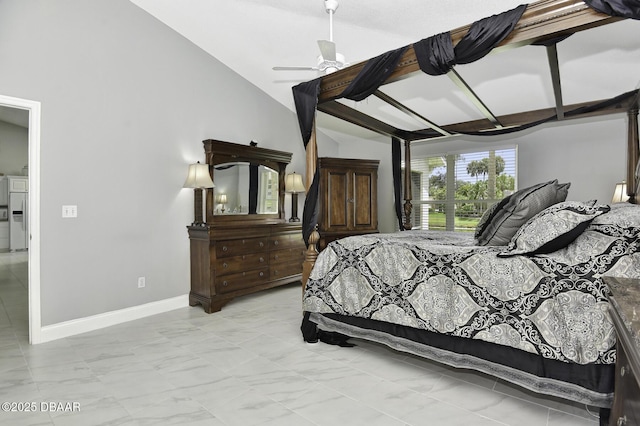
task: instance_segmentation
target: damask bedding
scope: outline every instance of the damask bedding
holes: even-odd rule
[[[311,324],[317,329],[371,340],[457,367],[475,369],[515,383],[531,390],[601,407],[610,406],[613,389],[616,337],[608,311],[608,290],[602,279],[604,275],[640,278],[640,207],[629,204],[598,206],[593,203],[564,202],[549,208],[521,228],[507,246],[479,246],[473,235],[452,232],[414,231],[349,237],[332,243],[320,253],[305,288],[303,306],[306,313],[303,330]],[[312,332],[304,334],[306,340],[316,339]]]

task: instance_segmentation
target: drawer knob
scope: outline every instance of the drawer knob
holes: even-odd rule
[[[228,282],[227,281],[223,281],[223,286],[226,287],[228,286]]]
[[[229,251],[228,250],[227,246],[223,246],[222,248],[223,252]]]
[[[276,247],[279,243],[277,239],[275,242],[274,240],[274,244]]]
[[[262,257],[261,256],[259,260],[261,264],[262,263],[264,262],[264,258]]]
[[[264,244],[261,240],[259,243],[260,248],[261,247],[265,246],[264,245]]]
[[[276,261],[279,257],[280,256],[276,254],[274,257],[274,258]]]
[[[617,420],[616,425],[619,426],[623,426],[627,424],[627,420],[626,415],[625,416],[619,417]]]
[[[620,371],[620,375],[621,377],[625,376],[626,372],[626,366],[622,366]]]
[[[264,272],[261,271],[259,274],[260,277],[263,277],[264,276]]]
[[[224,264],[223,262],[223,268],[227,268],[228,266],[229,265],[225,262]]]

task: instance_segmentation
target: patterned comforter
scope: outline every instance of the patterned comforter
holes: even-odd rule
[[[478,339],[512,347],[551,359],[582,364],[611,364],[615,362],[615,333],[608,312],[607,289],[601,278],[605,275],[640,278],[640,207],[628,204],[612,205],[611,211],[596,218],[576,240],[566,247],[551,254],[502,258],[497,256],[505,247],[476,246],[470,234],[428,231],[407,231],[391,234],[377,234],[351,237],[332,242],[320,253],[306,287],[304,298],[304,310],[309,312],[330,313],[373,319],[470,339]]]

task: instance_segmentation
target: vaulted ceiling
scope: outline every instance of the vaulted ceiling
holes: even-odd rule
[[[323,0],[243,0],[221,1],[199,0],[130,0],[181,34],[281,103],[293,110],[292,85],[317,77],[316,71],[274,71],[271,67],[292,65],[315,66],[319,52],[316,40],[329,38],[329,19]],[[463,0],[405,0],[394,2],[379,0],[341,0],[333,20],[333,34],[337,49],[352,64],[444,31],[453,30],[485,17],[511,9],[523,2],[512,0],[485,0],[478,2]],[[569,104],[609,98],[639,87],[640,74],[640,22],[626,20],[575,34],[557,45],[557,53],[564,103]],[[492,54],[475,63],[457,66],[456,70],[495,115],[499,115],[555,106],[554,93],[546,48],[537,46],[528,46]],[[385,86],[385,93],[416,111],[425,111],[430,121],[445,124],[478,119],[485,116],[449,77],[420,75]],[[342,101],[349,106],[396,122],[399,127],[410,129],[424,128],[424,122],[407,118],[379,99],[371,97],[361,102]],[[319,129],[337,140],[374,135],[321,113],[317,116]]]

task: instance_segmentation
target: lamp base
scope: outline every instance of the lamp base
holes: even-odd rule
[[[292,200],[292,206],[291,210],[292,212],[292,216],[289,220],[289,222],[300,222],[300,220],[297,216],[298,204],[298,194],[294,192],[291,194]]]

